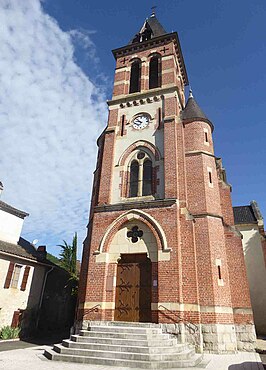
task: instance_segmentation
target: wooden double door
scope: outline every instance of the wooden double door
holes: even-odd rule
[[[149,258],[147,258],[147,254],[123,254],[118,264],[117,271],[116,297],[115,308],[115,321],[142,322],[151,322],[151,297],[152,277],[151,262]]]

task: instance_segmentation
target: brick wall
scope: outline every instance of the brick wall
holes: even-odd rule
[[[79,318],[83,317],[87,320],[114,320],[115,286],[107,288],[107,280],[116,276],[117,262],[109,262],[102,257],[108,253],[113,238],[121,227],[128,223],[126,209],[137,209],[140,203],[144,217],[138,216],[138,222],[142,222],[149,227],[156,240],[158,252],[164,253],[163,248],[162,236],[148,218],[152,218],[164,232],[170,258],[152,262],[152,280],[158,280],[158,285],[152,287],[152,303],[171,304],[173,308],[171,313],[154,308],[152,312],[152,318],[154,322],[172,323],[176,314],[195,323],[204,323],[243,324],[252,321],[252,316],[249,312],[250,304],[241,240],[234,229],[230,190],[230,186],[221,180],[217,171],[213,147],[212,128],[207,122],[197,119],[189,123],[181,121],[180,112],[184,103],[184,87],[181,71],[180,57],[173,41],[166,40],[143,50],[132,50],[117,59],[114,88],[107,129],[103,134],[99,143],[100,154],[98,160],[94,183],[92,207],[87,237],[84,246],[79,292]],[[170,206],[157,203],[162,199],[155,199],[150,208],[145,200],[140,199],[138,204],[136,200],[125,199],[127,194],[126,186],[128,173],[119,169],[121,197],[115,208],[110,208],[112,200],[111,194],[114,169],[117,165],[114,161],[118,140],[127,140],[130,130],[121,135],[121,106],[130,110],[139,105],[139,112],[145,111],[145,106],[140,105],[141,99],[149,99],[153,92],[149,90],[149,60],[155,52],[161,54],[162,62],[162,88],[164,92],[161,98],[161,121],[158,122],[158,105],[154,105],[155,111],[156,128],[163,137],[163,149],[161,161],[164,179],[156,178],[155,182],[164,180],[164,199],[176,199]],[[132,63],[137,57],[142,61],[141,93],[129,94],[130,69]],[[94,302],[108,303],[105,309],[101,308],[96,311],[86,307]],[[131,147],[125,145],[121,161],[125,162],[131,152]],[[160,95],[160,89],[155,89],[154,94]],[[243,312],[232,310],[236,308],[243,308]],[[177,88],[167,91],[168,86]],[[140,101],[134,105],[134,99]],[[159,154],[153,150],[155,157]],[[133,246],[129,252],[134,253]],[[157,104],[155,100],[149,104]],[[113,223],[113,228],[108,230]]]

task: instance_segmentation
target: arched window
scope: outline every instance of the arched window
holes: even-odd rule
[[[129,197],[139,197],[143,196],[152,195],[152,179],[153,173],[152,162],[149,156],[143,151],[137,151],[134,156],[129,169],[130,173],[129,178]]]
[[[144,161],[143,168],[143,177],[142,190],[142,194],[143,196],[152,194],[152,164],[151,160],[147,159]]]
[[[130,88],[129,93],[131,93],[140,92],[141,82],[141,63],[140,61],[136,61],[134,62],[133,62],[131,67],[130,84]]]
[[[139,173],[139,165],[138,161],[134,160],[133,160],[130,166],[130,183],[129,196],[132,197],[137,197],[138,195],[138,191]]]
[[[151,89],[156,88],[161,86],[161,60],[160,56],[156,55],[157,56],[152,57],[150,61],[149,68],[149,89]]]

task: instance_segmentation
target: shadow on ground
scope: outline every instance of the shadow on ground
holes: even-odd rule
[[[233,364],[228,367],[228,370],[241,370],[245,369],[256,370],[260,369],[258,367],[258,363],[256,362],[244,362],[240,364]],[[264,369],[266,369],[266,365],[263,364]]]
[[[18,341],[10,341],[1,343],[1,340],[0,343],[0,352],[3,351],[7,351],[11,350],[28,348],[36,346],[47,345],[52,345],[56,343],[61,343],[63,339],[65,339],[69,338],[69,331],[62,333],[43,334],[43,335],[39,334],[31,338],[22,339]]]

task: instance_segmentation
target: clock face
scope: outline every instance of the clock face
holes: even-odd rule
[[[149,119],[148,115],[142,114],[138,116],[133,120],[133,128],[136,129],[142,129],[149,125]]]

